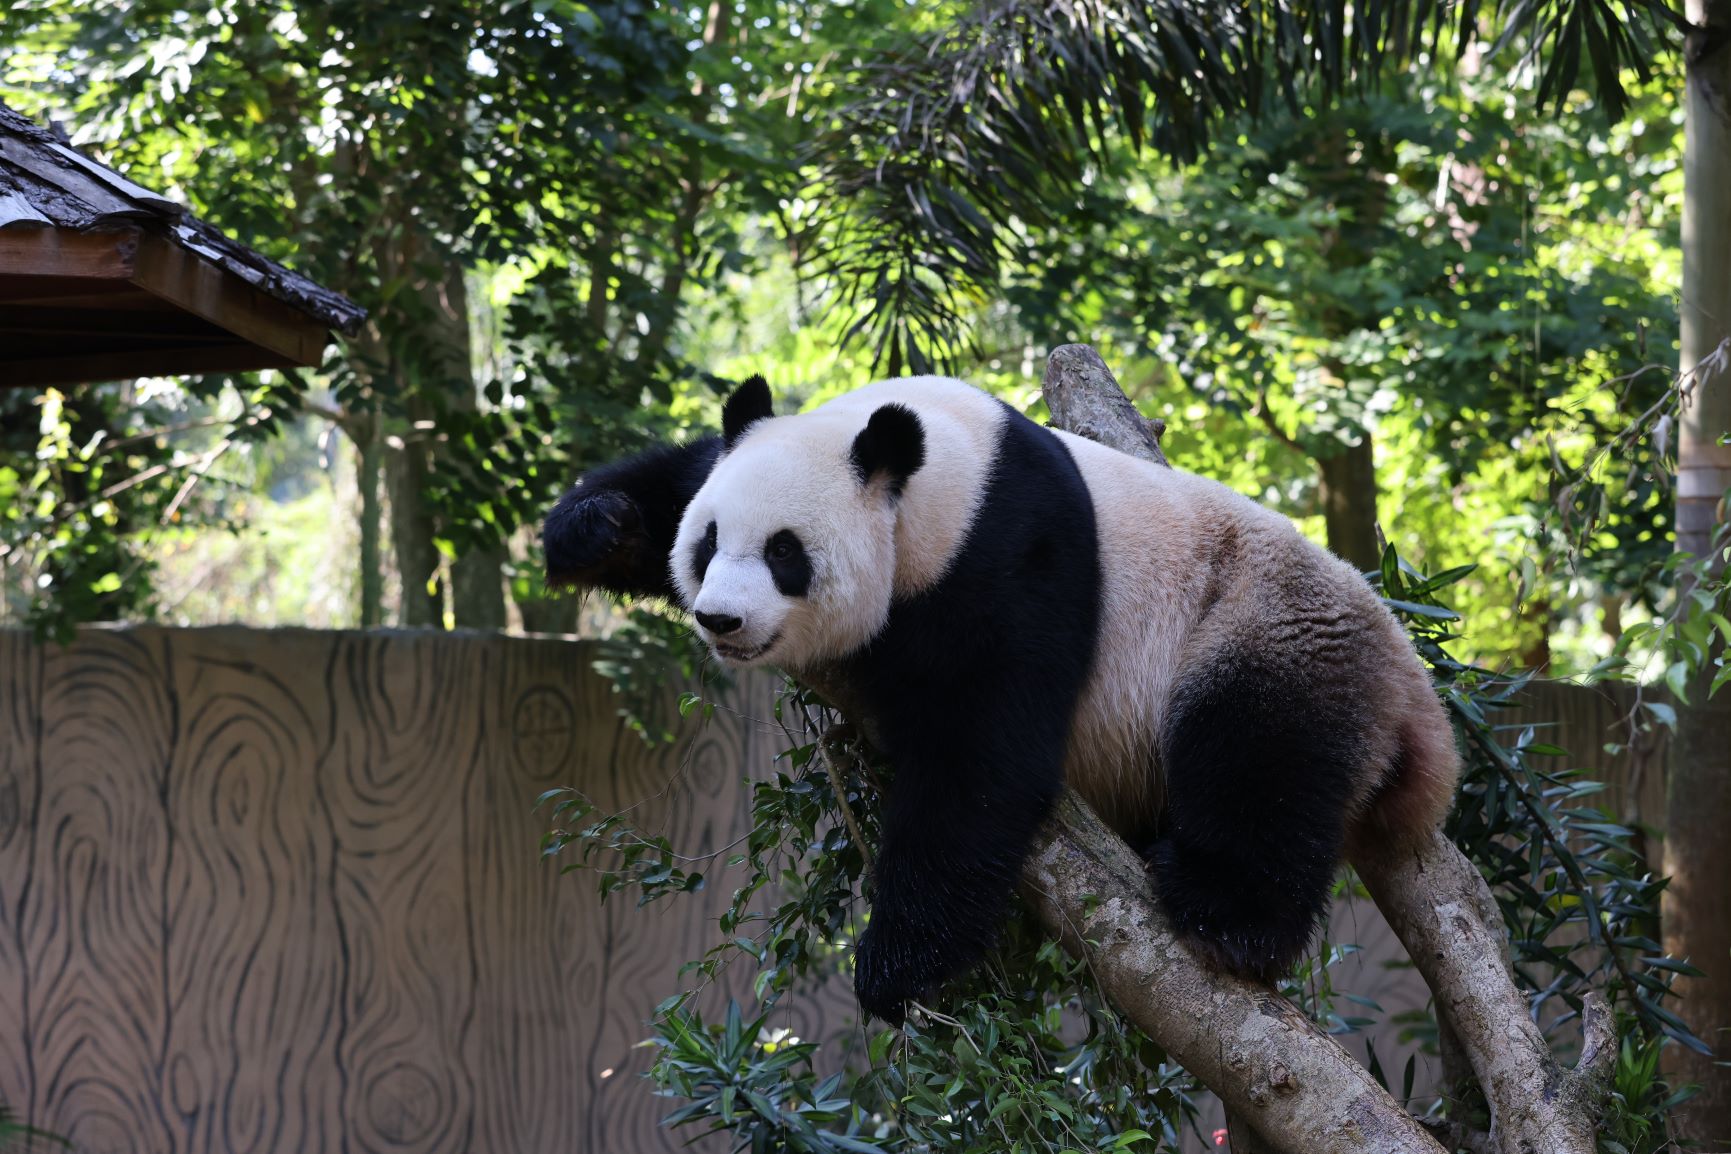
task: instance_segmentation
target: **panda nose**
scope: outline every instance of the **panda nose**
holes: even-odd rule
[[[741,617],[697,612],[695,616],[700,625],[705,629],[715,635],[728,635],[738,630],[743,623]]]

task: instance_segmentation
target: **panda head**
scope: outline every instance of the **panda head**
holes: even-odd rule
[[[896,507],[907,481],[925,462],[925,435],[917,415],[905,406],[886,403],[862,422],[857,414],[820,411],[774,418],[767,383],[754,376],[729,397],[723,411],[723,454],[683,514],[671,560],[675,583],[705,642],[727,663],[741,667],[764,662],[795,670],[846,655],[871,640],[888,618],[895,570]]]

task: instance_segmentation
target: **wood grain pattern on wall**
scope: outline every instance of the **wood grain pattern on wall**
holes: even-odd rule
[[[643,1085],[645,1018],[678,984],[677,968],[712,945],[731,886],[713,869],[704,892],[637,910],[627,895],[601,905],[588,875],[561,876],[537,855],[546,818],[530,808],[543,789],[570,784],[692,854],[720,851],[746,831],[748,774],[766,774],[785,740],[769,718],[770,682],[745,680],[708,724],[688,723],[682,742],[651,748],[621,723],[611,686],[591,671],[592,649],[565,641],[440,633],[136,629],[86,631],[72,647],[37,646],[24,634],[0,630],[0,1100],[93,1154],[452,1152],[631,1154],[687,1148],[657,1123],[672,1106]],[[1664,796],[1657,755],[1643,771],[1598,752],[1630,705],[1628,690],[1539,685],[1513,722],[1558,723],[1539,737],[1570,748],[1577,764],[1606,764],[1615,804]],[[1333,937],[1366,947],[1336,981],[1392,1010],[1422,1006],[1428,994],[1410,970],[1387,967],[1401,952],[1372,909],[1354,906],[1339,915]],[[779,1011],[796,1035],[819,1039],[850,1028],[855,1010],[845,981]],[[1406,1057],[1391,1035],[1376,1050],[1393,1069]]]
[[[71,648],[37,646],[22,634],[0,631],[0,1099],[89,1152],[674,1151],[686,1140],[657,1126],[669,1106],[634,1076],[647,1066],[643,1023],[655,1003],[677,988],[677,968],[712,944],[728,884],[641,911],[627,898],[602,905],[588,876],[561,876],[537,854],[546,819],[530,806],[551,785],[572,784],[692,853],[721,848],[743,833],[748,801],[743,775],[767,770],[782,741],[767,723],[769,682],[744,682],[715,717],[677,744],[651,748],[621,724],[610,686],[590,670],[591,649],[566,642],[469,634],[142,629],[85,632]],[[789,1008],[807,1038],[846,1025],[852,1002],[835,996]]]

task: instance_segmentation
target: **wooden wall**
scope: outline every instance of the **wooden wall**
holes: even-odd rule
[[[676,985],[677,966],[711,944],[728,885],[642,912],[626,897],[600,906],[588,876],[558,876],[536,853],[546,817],[530,812],[535,795],[554,784],[577,784],[605,808],[645,802],[637,820],[685,847],[717,848],[744,830],[746,767],[767,767],[782,738],[742,714],[722,714],[683,745],[651,749],[620,725],[610,687],[590,671],[588,649],[561,641],[439,634],[137,629],[84,633],[72,648],[38,647],[21,634],[0,631],[0,1099],[91,1152],[645,1151],[681,1148],[655,1125],[669,1107],[633,1075],[647,1064],[642,1021]],[[789,1011],[803,1037],[829,1028],[820,999]],[[739,697],[767,708],[765,683]]]
[[[742,683],[723,712],[677,745],[651,748],[621,725],[611,688],[588,668],[593,651],[564,641],[434,633],[137,629],[85,632],[73,647],[36,646],[22,633],[0,631],[0,1099],[89,1152],[286,1154],[325,1151],[642,1152],[683,1148],[656,1123],[670,1107],[634,1075],[646,1066],[643,1019],[677,984],[677,968],[715,941],[714,918],[732,888],[714,872],[705,893],[638,911],[627,896],[600,906],[588,876],[560,876],[536,855],[545,818],[530,811],[534,796],[553,785],[574,784],[610,810],[640,802],[635,819],[691,852],[725,846],[746,828],[745,773],[764,773],[785,740],[767,721],[768,682]],[[1366,947],[1336,982],[1392,1011],[1424,1005],[1425,992],[1371,906],[1341,911],[1333,937]],[[1527,715],[1565,723],[1544,735],[1590,765],[1627,706],[1622,693],[1539,686]],[[787,1025],[808,1039],[848,1029],[854,1010],[844,986],[787,1008]],[[1664,785],[1655,766],[1629,790],[1626,761],[1610,775],[1656,819]],[[1377,1050],[1396,1078],[1406,1056],[1388,1033]]]
[[[1569,757],[1546,764],[1549,769],[1561,764],[1585,769],[1588,778],[1606,783],[1608,789],[1585,802],[1647,826],[1661,836],[1665,812],[1665,760],[1668,750],[1663,731],[1632,748],[1626,720],[1637,707],[1637,688],[1620,682],[1588,687],[1559,682],[1538,682],[1527,687],[1522,708],[1506,712],[1498,721],[1513,726],[1527,724],[1535,726],[1535,740],[1567,749]],[[1647,701],[1670,702],[1668,692],[1645,690]],[[1617,753],[1606,752],[1607,744],[1621,747]],[[1657,844],[1649,852],[1657,859]]]

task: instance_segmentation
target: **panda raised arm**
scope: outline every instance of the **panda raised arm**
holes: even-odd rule
[[[1445,815],[1458,769],[1451,731],[1407,638],[1359,574],[1300,536],[1288,521],[1215,483],[1041,427],[961,381],[928,377],[878,382],[799,415],[774,418],[766,385],[754,378],[727,400],[721,438],[650,452],[589,474],[547,517],[549,578],[671,597],[693,614],[698,632],[723,661],[842,677],[894,769],[874,868],[871,922],[856,951],[856,990],[866,1011],[898,1022],[905,1003],[975,964],[993,940],[1034,835],[1066,781],[1151,860],[1157,892],[1179,931],[1223,967],[1272,978],[1305,950],[1350,839],[1402,840],[1426,833]]]
[[[769,387],[761,376],[752,376],[731,395],[724,409],[724,435],[704,437],[686,444],[658,446],[589,472],[556,503],[543,522],[543,544],[547,582],[553,586],[597,588],[620,594],[657,596],[677,601],[668,560],[683,511],[709,475],[724,447],[736,439],[750,422],[772,413]]]

